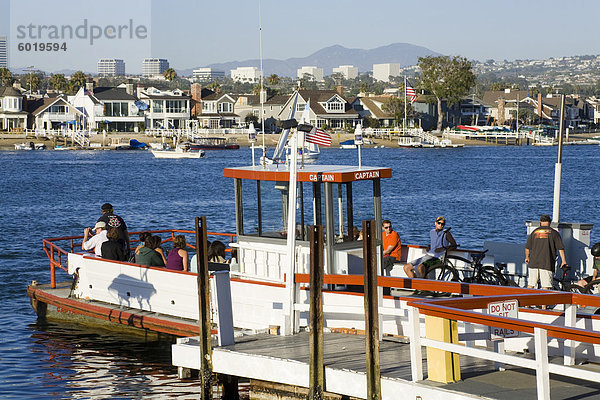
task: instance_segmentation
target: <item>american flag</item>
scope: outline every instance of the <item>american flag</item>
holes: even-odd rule
[[[417,98],[417,96],[415,91],[407,82],[406,87],[406,95],[410,100],[410,102],[411,104],[415,102]]]
[[[307,133],[305,138],[307,142],[313,143],[327,147],[331,147],[331,139],[330,135],[326,132],[317,128],[313,128],[309,133]]]

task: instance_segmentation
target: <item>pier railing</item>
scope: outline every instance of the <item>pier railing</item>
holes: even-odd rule
[[[42,240],[42,247],[48,258],[50,263],[50,281],[52,289],[56,287],[56,269],[58,268],[66,272],[68,271],[68,254],[82,251],[82,243],[83,235],[77,235],[75,236],[70,236],[54,238],[47,238]],[[195,231],[191,230],[177,229],[165,229],[163,230],[153,230],[129,232],[131,247],[134,248],[137,243],[138,245],[141,240],[134,238],[144,231],[155,235],[168,233],[168,238],[162,240],[161,243],[165,243],[172,242],[177,234],[189,235],[195,235]],[[236,234],[229,233],[207,232],[208,237],[213,240],[220,239],[227,245],[235,240]],[[187,246],[195,250],[194,240],[187,240]],[[231,248],[227,248],[225,252],[230,252]]]

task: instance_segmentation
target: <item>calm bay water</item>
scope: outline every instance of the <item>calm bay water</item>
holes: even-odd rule
[[[0,263],[4,276],[0,283],[0,398],[198,398],[197,382],[179,381],[170,362],[169,345],[162,343],[146,343],[138,339],[72,325],[38,322],[26,295],[26,285],[34,280],[49,282],[49,265],[41,246],[42,238],[82,234],[83,228],[92,225],[99,215],[100,204],[109,201],[126,221],[131,231],[168,228],[192,229],[194,216],[206,215],[210,231],[234,232],[234,205],[232,180],[223,177],[223,168],[250,164],[250,149],[237,151],[211,152],[202,160],[155,160],[149,152],[92,151],[88,152],[0,152]],[[392,167],[394,177],[382,182],[383,215],[391,220],[405,243],[426,244],[435,216],[444,215],[461,247],[480,248],[485,240],[525,242],[525,220],[536,220],[541,213],[552,213],[553,183],[557,148],[511,147],[472,147],[459,149],[363,149],[363,165]],[[600,190],[596,175],[600,168],[600,148],[596,146],[569,146],[564,148],[561,221],[593,223],[592,241],[600,241]],[[356,163],[356,150],[324,149],[320,159],[321,164]],[[364,186],[354,191],[357,226],[362,218],[371,218],[367,211],[372,205],[371,192]]]

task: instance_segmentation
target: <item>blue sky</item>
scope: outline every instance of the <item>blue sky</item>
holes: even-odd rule
[[[478,60],[493,59],[534,59],[600,53],[600,40],[597,28],[597,17],[600,13],[600,2],[593,0],[576,0],[568,2],[553,0],[505,0],[501,2],[457,0],[453,2],[438,0],[422,2],[396,0],[374,1],[347,0],[343,2],[306,0],[301,2],[261,0],[264,58],[282,59],[306,56],[324,47],[336,44],[351,48],[369,49],[397,42],[403,42],[423,46],[442,54],[459,55]],[[131,19],[144,24],[149,20],[149,39],[142,42],[114,41],[80,48],[74,54],[30,54],[30,58],[16,51],[16,39],[11,37],[11,67],[23,67],[31,64],[48,71],[65,68],[78,69],[95,72],[98,58],[125,55],[128,72],[141,72],[141,59],[145,56],[167,58],[173,67],[180,69],[202,66],[212,63],[259,58],[258,7],[259,1],[235,0],[228,2],[216,2],[185,0],[106,0],[95,2],[68,0],[55,0],[52,7],[42,6],[51,3],[46,0],[13,0],[12,21],[7,12],[0,12],[0,34],[14,34],[9,26],[37,20],[47,24],[69,21],[76,25],[86,18],[101,25]],[[6,10],[11,0],[0,0],[1,9]]]

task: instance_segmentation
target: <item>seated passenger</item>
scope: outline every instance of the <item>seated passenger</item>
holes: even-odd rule
[[[190,261],[189,270],[191,272],[196,273],[198,272],[197,259],[197,253],[195,253],[192,257]],[[211,242],[207,240],[207,249],[210,248],[211,244]]]
[[[153,235],[152,238],[152,242],[153,248],[161,257],[163,261],[163,265],[161,266],[166,266],[167,261],[164,250],[161,248],[162,240],[159,235]]]
[[[143,247],[144,247],[144,243],[149,236],[151,236],[152,235],[148,232],[141,232],[139,235],[139,243],[135,250],[134,251],[134,257],[135,263],[139,264],[138,259],[139,250]]]
[[[186,240],[184,235],[178,235],[173,239],[173,244],[174,248],[168,253],[166,268],[172,270],[187,271],[188,259],[188,253],[185,249],[187,245]]]
[[[102,243],[101,248],[101,254],[102,258],[119,261],[127,261],[128,258],[125,253],[124,248],[120,240],[120,234],[117,227],[112,227],[108,229],[107,236],[108,240]]]
[[[88,227],[84,229],[84,235],[83,240],[81,245],[83,250],[90,250],[94,249],[95,254],[100,257],[102,256],[101,247],[102,243],[108,240],[107,235],[106,226],[105,222],[100,221],[96,223],[94,227],[95,235],[90,237],[91,233],[91,228]]]
[[[224,243],[220,241],[216,240],[210,246],[208,250],[208,261],[211,262],[222,263],[226,263],[225,255],[225,251],[226,247]]]
[[[163,260],[160,254],[154,250],[154,243],[153,236],[149,235],[144,243],[144,246],[139,249],[137,256],[137,263],[141,265],[149,266],[164,267],[165,265]]]

